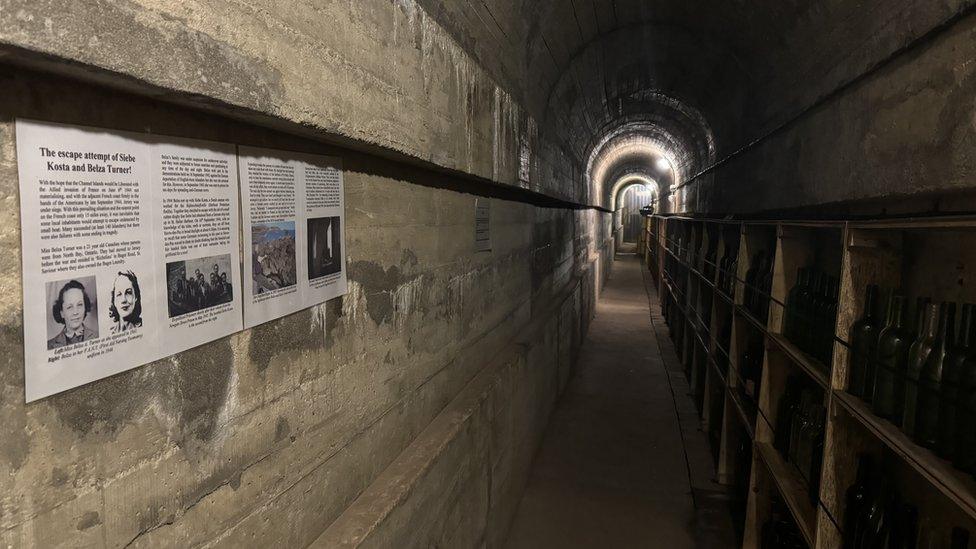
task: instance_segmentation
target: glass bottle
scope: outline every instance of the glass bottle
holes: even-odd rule
[[[925,447],[935,451],[939,435],[939,416],[941,405],[941,382],[946,357],[949,349],[954,346],[955,334],[954,328],[955,304],[943,302],[940,308],[937,336],[922,368],[919,373],[919,381],[917,403],[915,433],[915,441]]]
[[[801,381],[799,377],[792,375],[787,378],[785,390],[779,401],[777,408],[777,413],[773,444],[775,449],[779,451],[782,456],[787,457],[790,445],[790,427],[798,405]]]
[[[960,375],[956,423],[957,427],[956,448],[953,464],[961,470],[972,473],[976,471],[976,318],[971,318],[971,329],[969,334],[970,348],[962,364]],[[971,314],[976,315],[976,306],[970,306],[974,309]]]
[[[969,539],[970,535],[968,530],[960,527],[954,527],[951,533],[950,540],[950,549],[967,549],[969,545]]]
[[[872,406],[875,414],[898,425],[901,423],[901,407],[903,395],[898,391],[904,386],[900,381],[905,369],[908,348],[912,342],[912,333],[905,326],[905,300],[903,296],[893,294],[889,307],[886,327],[880,332],[877,350],[877,359]]]
[[[852,325],[850,338],[851,344],[851,353],[848,392],[869,402],[873,396],[874,364],[880,328],[875,315],[875,309],[879,286],[872,284],[867,286],[864,304],[864,316]]]
[[[798,269],[796,282],[789,292],[786,301],[784,315],[784,324],[783,333],[786,338],[792,341],[795,338],[797,326],[796,316],[799,296],[805,284],[805,280],[807,269],[803,268]]]
[[[950,348],[943,364],[942,376],[940,384],[940,408],[938,418],[939,431],[936,451],[943,459],[954,460],[957,437],[957,412],[960,393],[959,388],[964,362],[970,351],[971,339],[973,306],[969,304],[963,304],[958,336],[955,341],[955,345]]]
[[[922,333],[909,349],[904,378],[904,393],[901,427],[903,432],[911,438],[915,436],[919,376],[931,350],[938,333],[938,325],[940,316],[940,306],[928,302],[925,307],[925,313],[922,323]]]
[[[843,549],[855,549],[862,518],[871,494],[871,487],[869,483],[869,474],[872,469],[872,460],[870,454],[860,454],[858,458],[858,463],[856,481],[847,490],[845,498]]]
[[[815,356],[825,365],[829,367],[832,359],[833,345],[835,330],[839,282],[836,278],[828,277],[824,299],[823,309],[821,315],[821,323],[819,331],[818,348]]]
[[[918,510],[914,505],[896,502],[893,509],[890,533],[889,534],[888,543],[885,549],[916,549],[918,538],[918,523],[919,519]]]

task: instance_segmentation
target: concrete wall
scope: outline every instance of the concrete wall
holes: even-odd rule
[[[418,452],[436,466],[394,513],[396,521],[424,524],[412,540],[498,540],[507,523],[536,443],[593,310],[596,290],[609,272],[609,215],[589,210],[553,209],[491,197],[493,252],[473,252],[474,192],[486,189],[469,181],[132,94],[0,64],[0,217],[0,351],[0,546],[302,546],[313,541],[365,491],[382,489],[383,472],[408,448],[408,457],[446,422],[456,424],[456,433]],[[128,372],[27,405],[23,396],[22,315],[18,187],[13,119],[19,116],[342,156],[345,169],[349,295]],[[491,491],[491,498],[449,507],[447,498],[478,498],[468,485]],[[390,520],[379,522],[371,539],[388,540],[399,531]],[[438,494],[443,515],[417,503]]]
[[[678,193],[686,211],[749,213],[797,208],[801,215],[830,216],[853,214],[910,213],[971,211],[976,208],[975,187],[972,176],[976,168],[976,88],[976,15],[970,15],[922,46],[903,55],[818,108],[799,118],[795,123],[719,169],[708,183],[691,185]],[[696,198],[695,193],[705,193],[707,199]]]

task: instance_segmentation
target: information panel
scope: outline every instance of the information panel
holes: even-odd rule
[[[21,208],[24,310],[25,390],[28,402],[136,367],[242,329],[238,191],[234,145],[153,136],[18,119],[16,126]]]
[[[251,327],[347,293],[345,265],[343,209],[343,186],[341,162],[338,158],[264,149],[239,147],[238,160],[242,189],[242,205],[244,249],[244,325]]]

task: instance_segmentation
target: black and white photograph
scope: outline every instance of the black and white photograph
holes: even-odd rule
[[[308,279],[313,280],[340,272],[342,268],[341,259],[340,216],[312,218],[307,220],[307,243]]]
[[[231,302],[233,298],[233,281],[231,277],[231,255],[226,254],[217,256],[212,256],[166,263],[168,316],[171,318]]]
[[[47,283],[46,287],[48,350],[51,350],[98,338],[98,312],[96,290],[96,280],[94,275]]]
[[[118,271],[114,280],[109,300],[108,316],[111,323],[110,331],[114,334],[120,333],[135,329],[141,328],[143,323],[142,316],[142,297],[138,279],[134,272],[130,270]]]

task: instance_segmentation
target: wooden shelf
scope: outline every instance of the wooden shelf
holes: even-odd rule
[[[749,322],[754,328],[763,333],[767,332],[766,326],[753,316],[746,308],[741,305],[735,305],[735,310],[738,314]]]
[[[833,390],[834,398],[851,416],[885,444],[889,449],[971,517],[976,521],[976,480],[965,473],[956,469],[948,462],[943,460],[927,449],[916,444],[895,425],[875,415],[865,402],[843,391]]]
[[[807,484],[796,470],[784,460],[772,446],[765,442],[756,442],[755,446],[762,460],[765,464],[778,490],[791,512],[798,527],[809,547],[815,547],[817,509],[809,501]]]
[[[802,370],[808,374],[811,378],[823,388],[828,388],[829,384],[827,367],[821,362],[815,359],[801,350],[784,336],[776,333],[768,332],[767,336],[782,350],[785,355]]]

